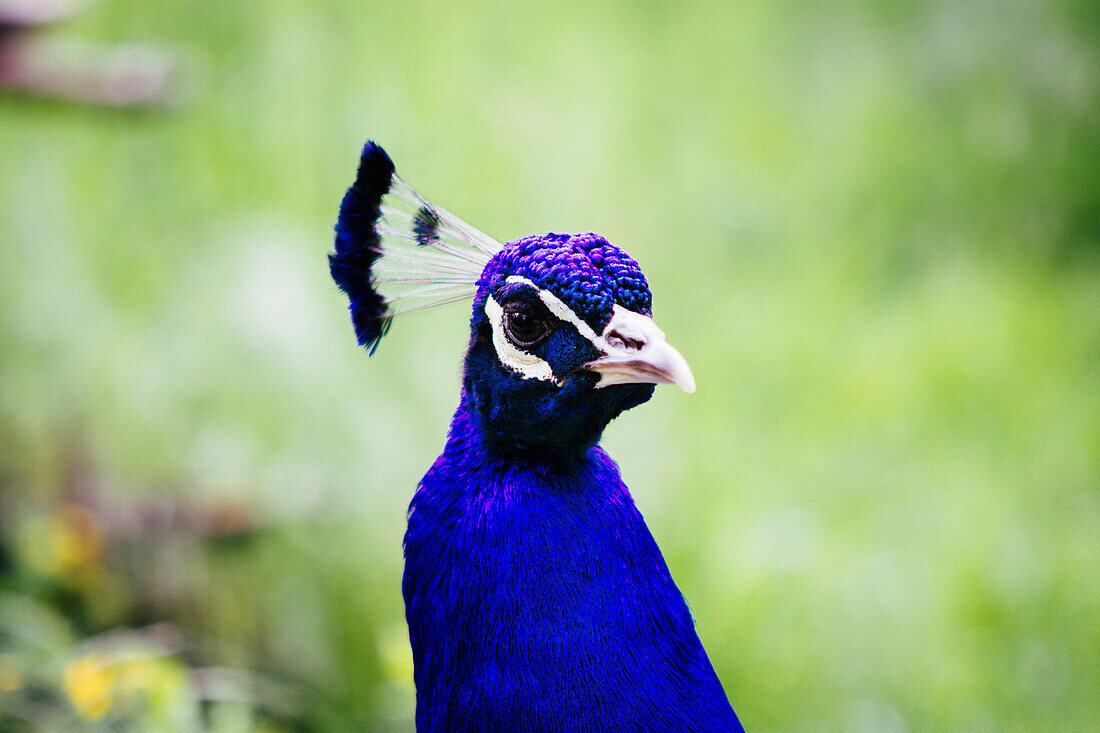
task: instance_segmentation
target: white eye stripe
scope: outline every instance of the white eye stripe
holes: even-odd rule
[[[491,295],[486,299],[485,312],[492,326],[494,348],[501,363],[526,378],[532,378],[544,381],[555,381],[553,371],[549,363],[537,356],[521,350],[512,344],[505,335],[503,325],[503,308]]]
[[[664,335],[648,317],[630,311],[617,304],[613,305],[613,316],[602,334],[598,334],[557,296],[548,290],[540,288],[527,278],[514,275],[507,278],[505,282],[524,284],[534,289],[550,313],[565,323],[571,325],[603,355],[633,353],[636,348],[625,348],[621,342],[623,334],[644,342],[653,339],[664,340]],[[503,307],[490,295],[486,300],[485,311],[492,325],[494,346],[501,363],[527,378],[563,382],[555,379],[549,363],[537,356],[521,350],[511,343],[505,335],[503,325]],[[616,335],[620,342],[613,344],[608,341],[608,334]]]

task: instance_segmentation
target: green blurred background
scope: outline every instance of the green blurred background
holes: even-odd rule
[[[700,390],[690,397],[668,388],[611,425],[604,439],[664,551],[733,704],[750,731],[1095,731],[1100,724],[1100,18],[1091,3],[966,0],[791,2],[411,3],[103,0],[53,32],[83,42],[153,42],[175,50],[190,73],[189,95],[165,111],[122,112],[9,96],[0,99],[0,730],[412,730],[413,696],[399,585],[405,505],[441,445],[457,397],[468,305],[402,317],[371,360],[356,346],[343,299],[326,273],[335,210],[367,136],[386,146],[402,175],[428,197],[503,240],[534,232],[597,230],[635,255],[649,275],[658,321],[694,367]]]

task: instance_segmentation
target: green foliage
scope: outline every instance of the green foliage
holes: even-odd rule
[[[366,136],[385,144],[403,176],[434,200],[504,240],[532,232],[597,230],[633,253],[650,276],[658,322],[695,368],[699,391],[692,398],[661,389],[651,404],[616,421],[605,436],[694,611],[703,638],[745,726],[754,731],[1089,731],[1100,718],[1100,123],[1100,54],[1095,13],[1087,4],[938,2],[828,4],[722,3],[560,3],[538,10],[516,3],[192,3],[126,0],[99,3],[56,33],[110,43],[139,40],[173,45],[192,69],[192,96],[173,110],[135,115],[4,97],[0,117],[0,543],[10,560],[0,579],[0,728],[31,680],[44,706],[20,713],[41,729],[114,724],[228,730],[275,725],[322,730],[411,730],[412,697],[399,591],[404,505],[441,445],[457,395],[466,319],[462,306],[401,318],[371,361],[355,347],[344,304],[325,271],[336,207]],[[96,683],[113,690],[126,655],[150,660],[136,693],[94,720]],[[169,622],[181,645],[109,634]]]

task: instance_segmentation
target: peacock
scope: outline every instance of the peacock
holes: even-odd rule
[[[690,393],[696,390],[692,370],[652,319],[652,294],[638,263],[617,246],[595,233],[531,235],[502,244],[422,197],[397,175],[389,155],[374,142],[365,143],[356,178],[340,203],[330,274],[348,298],[357,341],[372,354],[398,314],[473,297],[473,304],[459,400],[443,451],[417,486],[408,510],[402,589],[413,657],[417,732],[495,731],[552,732],[702,732],[743,730],[696,632],[690,611],[614,462],[597,442],[611,419],[651,398],[656,384],[673,384]]]

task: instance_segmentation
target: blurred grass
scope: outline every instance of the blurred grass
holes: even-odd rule
[[[751,731],[1088,731],[1100,720],[1100,124],[1100,53],[1095,12],[1085,3],[946,2],[561,4],[538,10],[511,4],[195,3],[103,1],[57,33],[101,42],[149,41],[177,47],[195,70],[193,99],[168,113],[112,113],[12,97],[0,101],[0,464],[9,536],[21,517],[61,502],[75,448],[86,453],[97,484],[114,497],[241,502],[271,528],[247,543],[204,545],[180,557],[184,603],[158,601],[147,620],[172,619],[200,640],[194,661],[262,670],[303,689],[308,707],[297,718],[315,729],[412,729],[399,585],[404,509],[415,483],[439,450],[457,395],[466,317],[462,306],[401,319],[372,361],[358,350],[324,260],[336,207],[366,136],[385,144],[405,178],[434,200],[504,240],[531,232],[598,230],[639,258],[655,291],[658,321],[694,366],[701,390],[692,399],[667,391],[611,426],[605,440],[664,549],[737,711]]]

